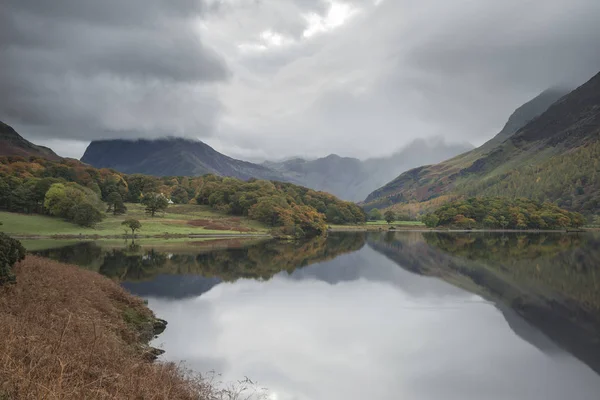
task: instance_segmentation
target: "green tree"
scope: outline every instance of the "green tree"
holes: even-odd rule
[[[127,209],[123,201],[122,196],[117,192],[115,191],[110,193],[107,197],[106,201],[108,205],[107,212],[111,212],[115,215],[120,214],[124,214],[127,210]]]
[[[139,220],[131,218],[126,220],[121,223],[121,225],[125,226],[132,231],[132,239],[135,238],[135,231],[141,229],[142,225]]]
[[[44,206],[48,211],[52,215],[70,220],[82,226],[92,226],[103,219],[102,204],[97,195],[92,190],[83,187],[75,183],[61,184],[63,183],[52,184],[45,197]]]
[[[369,213],[369,220],[374,221],[379,221],[383,219],[383,217],[381,211],[377,208],[373,208]]]
[[[144,195],[142,200],[142,204],[146,207],[145,209],[146,213],[154,217],[156,212],[163,211],[167,210],[168,204],[168,200],[164,195],[159,193],[152,192]]]
[[[71,209],[72,219],[75,223],[81,226],[88,227],[92,227],[103,219],[103,215],[101,211],[97,207],[90,203],[86,202],[81,203],[77,204]]]
[[[421,218],[422,222],[428,227],[431,228],[435,228],[439,222],[439,218],[435,214],[431,213],[426,215]]]
[[[24,259],[26,253],[25,249],[19,241],[10,237],[4,233],[0,233],[0,286],[7,283],[12,283],[15,281],[15,277],[11,270],[15,263]]]
[[[395,212],[391,210],[388,210],[384,213],[384,217],[387,223],[390,224],[395,221],[396,221],[396,216]]]
[[[178,186],[172,191],[171,196],[171,200],[176,204],[184,204],[188,203],[189,199],[188,191],[182,186]]]

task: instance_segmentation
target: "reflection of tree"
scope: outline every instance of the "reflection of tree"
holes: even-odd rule
[[[293,242],[267,241],[241,248],[205,249],[197,254],[177,253],[176,248],[169,254],[146,248],[137,244],[125,244],[124,248],[105,251],[95,243],[84,243],[59,251],[40,252],[40,254],[60,261],[82,265],[91,265],[92,258],[99,267],[98,271],[102,274],[118,280],[146,280],[158,274],[196,274],[230,281],[242,278],[268,279],[278,272],[285,271],[291,272],[296,268],[333,258],[341,254],[358,250],[365,244],[365,236],[361,234],[343,234],[315,238],[309,241]],[[81,264],[80,260],[89,264]]]
[[[538,234],[491,235],[479,234],[459,235],[455,234],[429,232],[422,235],[427,243],[445,252],[465,259],[484,263],[486,267],[508,276],[517,282],[526,282],[530,284],[542,285],[546,289],[550,289],[561,295],[575,300],[580,304],[600,312],[600,239],[591,235]]]
[[[104,259],[99,271],[103,275],[121,280],[136,280],[144,278],[153,273],[151,272],[165,265],[167,258],[167,254],[156,252],[152,249],[142,255],[127,253],[121,250],[113,250],[105,254]]]
[[[198,255],[196,259],[203,275],[208,276],[215,276],[227,281],[242,278],[253,278],[268,279],[278,272],[285,271],[291,273],[294,269],[334,258],[341,254],[358,250],[365,244],[365,235],[348,234],[350,235],[331,235],[327,238],[319,237],[309,241],[301,242],[284,242],[268,241],[252,247],[218,252],[214,252]]]
[[[102,249],[93,242],[84,242],[59,248],[37,251],[33,252],[34,254],[55,260],[75,264],[84,267],[93,267],[102,257]]]
[[[474,234],[456,234],[437,232],[427,232],[422,235],[427,243],[451,254],[461,256],[473,260],[494,260],[511,261],[526,259],[533,259],[544,256],[551,257],[563,251],[579,247],[585,244],[587,236],[542,233],[536,234],[513,234],[505,235],[478,233]]]

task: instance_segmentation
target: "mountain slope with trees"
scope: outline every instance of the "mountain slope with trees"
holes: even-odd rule
[[[600,212],[600,174],[600,73],[582,86],[556,101],[544,112],[504,140],[499,136],[474,151],[438,164],[419,167],[406,172],[387,185],[368,196],[366,209],[374,207],[382,208],[416,202],[426,204],[439,198],[450,198],[481,196],[505,196],[511,198],[526,197],[541,202],[548,201],[555,202],[561,207],[590,214]]]

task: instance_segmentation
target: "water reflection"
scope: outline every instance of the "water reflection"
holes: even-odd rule
[[[157,251],[151,247],[107,249],[86,243],[90,250],[54,250],[45,254],[57,258],[69,254],[78,262],[121,281],[130,290],[148,299],[151,309],[170,322],[168,328],[155,344],[163,346],[170,361],[187,360],[189,366],[200,371],[219,370],[227,380],[249,375],[270,389],[280,399],[565,399],[597,399],[600,392],[600,378],[590,367],[600,372],[598,290],[600,243],[597,236],[400,233],[338,235],[303,243],[268,242],[222,250]]]
[[[430,232],[418,236],[402,233],[392,233],[369,236],[369,245],[399,264],[419,274],[438,277],[493,301],[504,312],[511,310],[539,329],[561,347],[571,352],[600,373],[600,262],[600,237],[591,234],[577,235],[551,234],[455,234]],[[547,341],[537,335],[535,340],[528,338],[530,342],[540,348],[548,348]],[[516,333],[524,337],[531,336],[520,331],[516,319],[507,317],[507,321],[513,326]]]
[[[543,335],[509,309],[504,314],[484,299],[438,279],[412,274],[368,246],[355,253],[343,255],[334,260],[275,275],[270,281],[243,280],[220,284],[201,296],[178,301],[149,297],[150,306],[170,320],[170,327],[156,342],[164,345],[169,360],[185,360],[195,369],[206,370],[216,366],[228,379],[251,374],[281,399],[563,399],[567,398],[596,399],[600,384],[598,377],[586,366],[546,339],[552,351],[544,353],[515,334],[506,321],[507,315],[516,320],[525,336]]]

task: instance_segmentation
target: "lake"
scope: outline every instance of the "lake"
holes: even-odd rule
[[[130,291],[147,299],[157,316],[170,322],[167,329],[152,345],[165,349],[164,360],[184,361],[188,367],[200,372],[216,370],[225,382],[249,377],[268,389],[272,400],[362,399],[491,399],[598,400],[600,396],[600,236],[593,234],[538,234],[391,232],[363,234],[336,234],[301,243],[231,241],[162,243],[80,243],[35,253],[90,268],[121,282]]]

